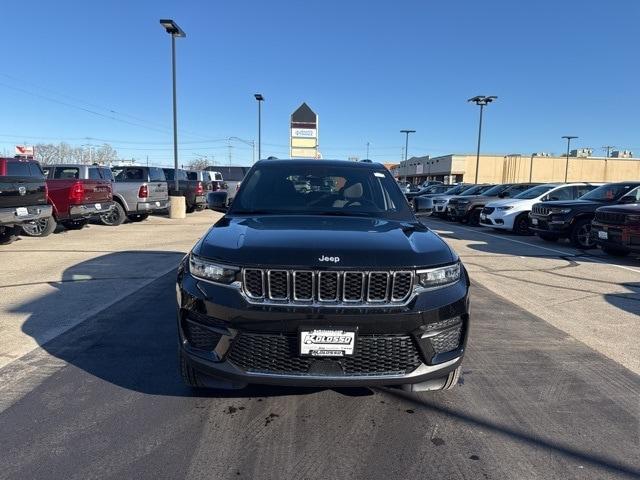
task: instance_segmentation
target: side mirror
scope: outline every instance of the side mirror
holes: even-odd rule
[[[214,211],[217,211],[222,213],[226,213],[227,209],[227,204],[226,206],[227,198],[227,191],[216,191],[214,192],[209,192],[207,195],[207,200],[208,208]]]
[[[628,196],[623,196],[619,201],[618,203],[621,204],[629,204],[640,203],[634,196],[626,195]]]
[[[433,199],[426,197],[414,197],[414,210],[416,215],[423,216],[430,216],[433,211]]]

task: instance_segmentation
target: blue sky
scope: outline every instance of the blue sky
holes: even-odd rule
[[[409,155],[475,151],[478,110],[465,100],[480,93],[500,97],[486,112],[482,151],[500,153],[563,152],[562,135],[579,135],[576,145],[598,149],[605,144],[634,149],[640,156],[640,52],[639,47],[640,3],[636,0],[533,0],[403,1],[325,0],[317,2],[283,1],[131,1],[13,0],[3,5],[3,20],[11,19],[11,32],[0,45],[0,150],[22,143],[66,141],[77,145],[110,140],[122,156],[160,164],[171,164],[170,40],[157,21],[165,16],[176,20],[188,35],[178,41],[178,81],[181,160],[187,161],[197,155],[214,155],[216,162],[229,164],[229,142],[233,164],[250,164],[251,147],[227,137],[257,138],[255,91],[266,96],[263,112],[263,155],[288,156],[288,115],[304,100],[320,115],[320,147],[325,158],[364,157],[366,141],[371,142],[370,158],[380,161],[398,161],[404,141],[399,129],[408,128],[418,130],[410,139]]]

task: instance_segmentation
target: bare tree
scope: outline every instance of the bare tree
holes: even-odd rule
[[[62,163],[87,163],[92,160],[98,163],[105,164],[118,160],[117,152],[110,144],[104,144],[95,150],[91,156],[88,150],[82,147],[73,147],[66,143],[62,142],[59,144],[37,144],[34,148],[34,153],[36,160],[43,164]]]
[[[206,168],[212,164],[209,161],[206,157],[201,157],[190,161],[187,165],[188,169],[193,170],[205,170]]]

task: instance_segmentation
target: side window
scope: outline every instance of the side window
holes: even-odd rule
[[[9,161],[7,164],[7,176],[28,177],[30,176],[30,171],[28,162],[17,161],[19,162],[13,162]]]
[[[548,194],[549,200],[553,201],[557,200],[560,201],[567,200],[571,200],[575,198],[575,187],[571,186],[566,186],[553,191]]]
[[[189,171],[191,172],[186,172],[186,173],[188,180],[190,180],[195,181],[193,180],[198,180],[198,176],[197,172],[193,172]]]
[[[597,187],[594,185],[586,185],[582,186],[578,186],[576,187],[577,191],[576,198],[578,198],[584,195],[592,190]]]
[[[144,170],[141,168],[130,167],[125,170],[125,181],[136,182],[140,182],[145,180]]]
[[[124,181],[125,179],[125,175],[126,169],[122,167],[113,167],[112,170],[113,175],[115,181]]]
[[[113,183],[114,179],[113,174],[110,169],[102,167],[98,170],[100,170],[100,173],[103,179],[112,181]]]
[[[102,180],[102,177],[98,168],[94,167],[90,167],[89,169],[88,167],[88,178],[91,180]]]
[[[635,198],[637,203],[640,203],[640,187],[636,187],[635,189],[625,195],[625,197],[630,197]]]
[[[150,167],[149,170],[149,181],[157,182],[162,182],[166,181],[166,179],[163,170],[159,168],[155,167]]]
[[[55,167],[54,174],[54,179],[79,179],[79,168],[75,167]]]

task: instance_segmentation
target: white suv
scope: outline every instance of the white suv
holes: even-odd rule
[[[580,197],[601,184],[588,183],[575,183],[565,184],[552,183],[535,186],[512,198],[494,201],[487,204],[483,209],[480,216],[480,224],[497,229],[510,230],[520,234],[529,234],[529,213],[535,203],[554,200],[572,200]]]

